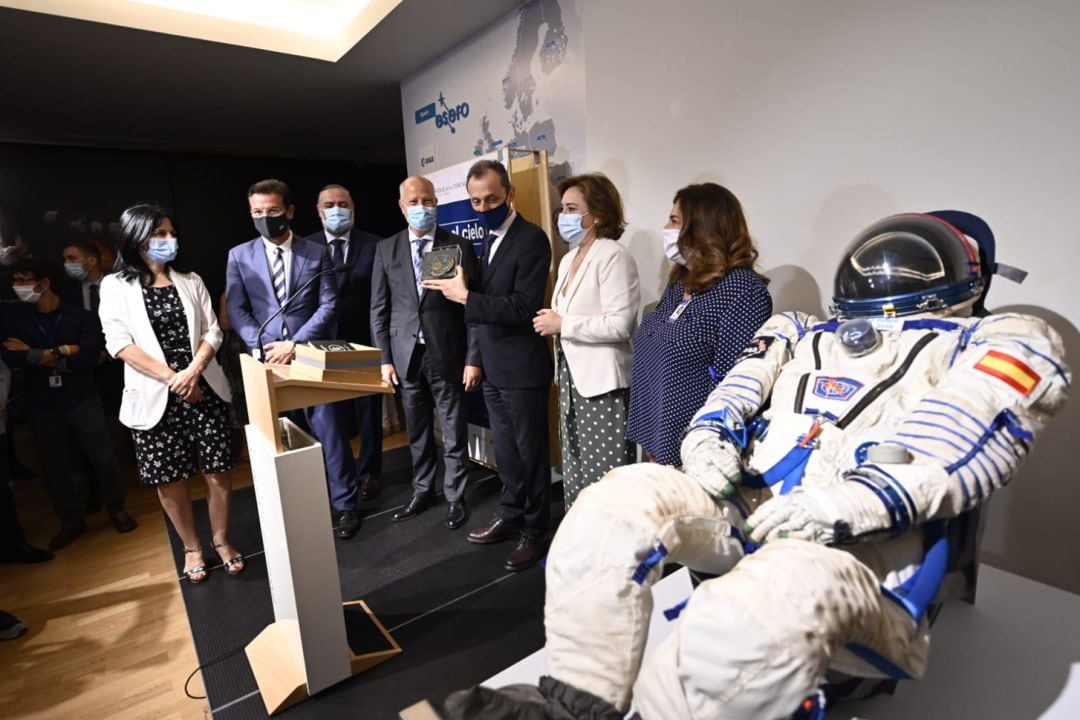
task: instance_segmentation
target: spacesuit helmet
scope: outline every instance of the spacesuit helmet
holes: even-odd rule
[[[833,311],[842,318],[879,317],[899,317],[920,313],[941,312],[977,301],[983,291],[985,279],[980,265],[979,246],[952,224],[933,214],[908,213],[888,217],[863,230],[847,247],[837,270],[834,283]]]

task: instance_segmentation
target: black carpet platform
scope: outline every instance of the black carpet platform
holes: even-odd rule
[[[384,493],[360,507],[365,517],[360,533],[352,539],[335,541],[344,601],[363,599],[403,649],[401,654],[275,716],[282,719],[397,718],[398,711],[423,698],[441,700],[451,691],[477,684],[543,646],[544,575],[541,566],[519,573],[508,573],[501,568],[512,547],[509,543],[481,547],[467,542],[467,530],[492,518],[501,485],[490,471],[475,467],[466,495],[471,516],[466,526],[453,532],[444,527],[445,506],[442,502],[407,522],[391,523],[392,512],[412,496],[407,447],[384,455]],[[249,558],[244,573],[231,578],[217,568],[202,585],[180,582],[196,650],[209,705],[216,720],[236,720],[268,717],[242,648],[274,620],[253,488],[234,492],[230,541]],[[195,510],[201,538],[208,544],[210,533],[205,501],[197,501]],[[182,545],[170,526],[169,533],[178,575],[183,566]]]

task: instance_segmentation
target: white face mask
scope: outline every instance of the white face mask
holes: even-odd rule
[[[41,292],[35,292],[34,289],[35,285],[21,285],[17,286],[13,286],[13,290],[20,301],[28,303],[36,303],[40,298],[42,294]]]
[[[685,267],[686,263],[679,250],[678,241],[681,232],[680,228],[662,229],[665,255],[672,261]]]

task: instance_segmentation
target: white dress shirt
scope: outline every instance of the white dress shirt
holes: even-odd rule
[[[99,288],[99,302],[100,300],[100,284],[104,276],[104,275],[96,281],[91,281],[88,279],[83,280],[81,283],[82,296],[84,309],[88,311],[92,311],[91,304],[90,291],[91,285],[97,285]]]
[[[291,271],[293,234],[290,229],[288,238],[278,246],[266,238],[262,238],[266,252],[271,281],[273,278],[273,268],[278,248],[282,249],[282,255],[285,268],[285,298],[289,297]]]
[[[492,242],[488,257],[488,263],[490,264],[494,257],[497,250],[500,246],[503,239],[510,226],[516,217],[516,210],[512,209],[502,224],[496,229],[489,231],[495,238]]]

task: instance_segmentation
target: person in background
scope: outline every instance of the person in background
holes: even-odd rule
[[[63,304],[55,290],[60,284],[60,270],[52,264],[28,259],[16,266],[13,274],[14,290],[24,305],[13,312],[3,333],[3,360],[12,368],[18,367],[26,369],[28,392],[27,409],[31,438],[37,453],[47,495],[61,522],[61,527],[48,545],[53,551],[65,547],[86,531],[82,507],[73,481],[70,446],[73,441],[87,459],[100,485],[103,501],[117,532],[124,533],[134,530],[138,524],[124,510],[124,490],[117,459],[96,385],[94,372],[102,347],[102,333],[97,318],[81,308]]]
[[[442,435],[445,470],[443,485],[447,502],[446,527],[458,529],[468,519],[464,493],[468,472],[468,427],[464,394],[477,388],[481,380],[479,353],[475,343],[475,333],[466,329],[464,307],[439,293],[421,289],[422,254],[435,248],[458,246],[466,277],[475,278],[477,262],[470,242],[437,227],[437,198],[433,184],[424,177],[409,177],[399,186],[399,205],[409,227],[379,243],[375,259],[372,288],[371,313],[371,333],[382,353],[382,380],[400,387],[413,467],[413,497],[391,517],[395,523],[414,517],[434,501],[437,451],[433,426],[434,415],[437,411]]]
[[[61,297],[63,301],[82,307],[97,317],[100,303],[100,283],[105,274],[100,247],[91,242],[71,242],[61,250],[65,273],[72,282],[65,283]],[[103,347],[95,373],[98,388],[106,418],[118,418],[123,383],[123,363],[115,359],[106,352]],[[86,514],[97,513],[103,508],[99,483],[84,459],[81,468],[85,473],[89,494],[86,505]]]
[[[678,190],[663,234],[665,255],[674,262],[668,284],[656,308],[644,318],[634,337],[628,438],[641,445],[648,459],[666,465],[681,466],[680,441],[688,422],[716,384],[723,378],[757,331],[772,313],[772,300],[766,286],[768,280],[753,269],[758,257],[739,200],[727,189],[714,183],[694,184]]]
[[[230,249],[226,277],[227,312],[230,323],[256,358],[265,352],[265,361],[272,364],[292,363],[297,342],[333,339],[337,320],[337,274],[325,247],[296,236],[289,227],[296,212],[290,189],[280,180],[268,179],[253,184],[248,191],[249,212],[259,237]],[[322,447],[332,509],[333,530],[337,538],[352,538],[358,531],[362,522],[357,506],[359,495],[355,464],[340,403],[312,406],[296,412],[292,417],[305,420]]]
[[[14,495],[11,485],[10,471],[6,443],[0,441],[0,563],[39,563],[53,559],[53,553],[29,544],[26,539],[18,520]],[[0,359],[0,434],[5,432],[3,417],[6,413],[6,406],[11,378],[11,371]],[[0,633],[4,632],[0,626]]]
[[[582,489],[603,477],[612,468],[634,462],[634,450],[626,435],[632,349],[631,341],[641,303],[637,264],[627,249],[617,242],[623,233],[625,222],[621,198],[615,186],[606,176],[598,173],[567,178],[558,184],[562,205],[558,221],[559,232],[571,248],[560,263],[550,309],[541,309],[533,320],[534,329],[542,336],[555,336],[556,368],[560,410],[560,436],[563,464],[563,487],[567,511]]]
[[[349,191],[341,185],[331,184],[321,190],[317,200],[317,211],[324,229],[303,239],[327,247],[333,264],[341,269],[337,274],[337,331],[334,338],[368,346],[372,345],[370,313],[372,278],[375,250],[381,238],[357,228],[355,204]],[[383,425],[383,394],[373,394],[341,402],[341,407],[347,412],[355,413],[360,439],[360,453],[355,467],[361,497],[369,500],[381,492]]]
[[[244,570],[244,557],[228,542],[232,473],[235,462],[228,421],[229,386],[214,356],[222,337],[205,284],[197,274],[180,271],[177,263],[179,247],[176,230],[166,210],[154,204],[140,204],[127,208],[121,216],[116,272],[102,280],[100,311],[109,353],[125,362],[123,402],[119,420],[132,431],[140,485],[155,487],[160,501],[184,547],[184,574],[191,583],[203,582],[209,576],[203,549],[197,535],[188,480],[201,469],[206,479],[212,544],[229,576]]]
[[[532,329],[532,318],[543,306],[551,258],[550,240],[542,229],[524,219],[513,208],[515,190],[504,165],[495,161],[479,160],[468,169],[466,184],[472,209],[488,234],[484,237],[478,290],[470,290],[464,271],[459,270],[453,279],[424,280],[423,289],[441,291],[447,299],[465,306],[465,323],[475,326],[483,378],[483,392],[489,415],[498,473],[503,486],[498,513],[490,524],[471,531],[467,540],[480,545],[512,540],[517,542],[503,566],[510,572],[525,570],[541,559],[546,544],[551,502],[551,479],[548,434],[548,397],[553,376],[552,358],[545,341]]]

